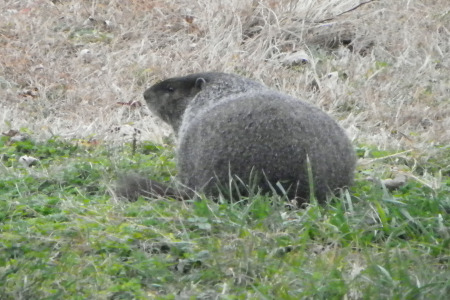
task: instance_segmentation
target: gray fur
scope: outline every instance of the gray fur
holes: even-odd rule
[[[210,195],[217,195],[221,188],[228,187],[230,174],[242,191],[246,189],[238,183],[250,184],[252,175],[256,176],[256,184],[265,192],[277,189],[277,183],[281,183],[290,198],[296,198],[299,203],[309,200],[309,186],[307,160],[308,156],[312,170],[315,195],[322,203],[330,191],[348,186],[352,183],[355,164],[355,154],[352,146],[343,129],[327,114],[314,106],[290,96],[274,91],[255,81],[237,75],[221,73],[200,73],[181,77],[168,79],[149,88],[143,95],[150,109],[173,127],[178,136],[177,156],[178,178],[181,183],[191,189],[204,192]]]

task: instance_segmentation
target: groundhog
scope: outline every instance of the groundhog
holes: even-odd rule
[[[313,194],[320,202],[324,202],[327,195],[333,193],[337,189],[347,187],[352,183],[356,159],[354,150],[344,130],[329,116],[317,107],[285,94],[272,90],[260,83],[238,75],[214,72],[209,72],[167,79],[147,89],[144,94],[145,101],[152,112],[171,125],[177,135],[177,148],[176,152],[178,173],[178,180],[184,188],[183,195],[177,194],[181,198],[191,195],[187,190],[201,192],[214,197],[222,193],[229,197],[248,195],[250,191],[257,189],[263,193],[277,193],[296,200],[299,205],[310,200],[310,187],[314,187]],[[150,190],[156,194],[163,190],[158,183],[153,190],[151,182],[140,185],[142,190]],[[176,194],[173,189],[167,187],[168,194],[172,196]]]

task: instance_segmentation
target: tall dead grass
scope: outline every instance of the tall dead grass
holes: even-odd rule
[[[361,1],[347,0],[296,1],[206,0],[190,1],[100,0],[88,1],[4,0],[0,6],[0,130],[26,128],[37,138],[44,139],[56,134],[65,138],[88,138],[119,140],[138,129],[142,138],[158,141],[171,131],[149,112],[142,100],[142,94],[146,87],[163,78],[195,72],[211,70],[239,73],[262,81],[268,85],[316,104],[332,114],[358,143],[374,144],[381,148],[405,148],[426,149],[431,145],[448,145],[450,140],[450,8],[447,1],[381,0],[359,5]],[[144,105],[140,106],[133,101],[139,101]]]

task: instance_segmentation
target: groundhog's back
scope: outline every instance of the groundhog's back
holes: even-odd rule
[[[182,183],[192,188],[211,194],[217,194],[217,185],[226,187],[231,174],[235,175],[246,184],[250,184],[250,174],[263,174],[257,183],[265,191],[270,191],[270,185],[276,188],[276,183],[280,182],[286,190],[290,187],[289,197],[298,197],[306,202],[309,198],[309,187],[307,165],[308,156],[313,173],[313,183],[316,196],[319,200],[324,200],[328,191],[347,186],[352,183],[355,161],[355,155],[351,144],[344,131],[334,120],[321,110],[309,104],[289,96],[274,91],[265,90],[261,91],[251,91],[235,95],[229,95],[198,111],[197,115],[183,121],[183,131],[179,138],[178,155],[179,178]]]

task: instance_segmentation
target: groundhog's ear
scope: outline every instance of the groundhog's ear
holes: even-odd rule
[[[200,77],[198,78],[197,78],[195,83],[195,87],[199,89],[203,89],[206,84],[206,80],[204,78]]]

